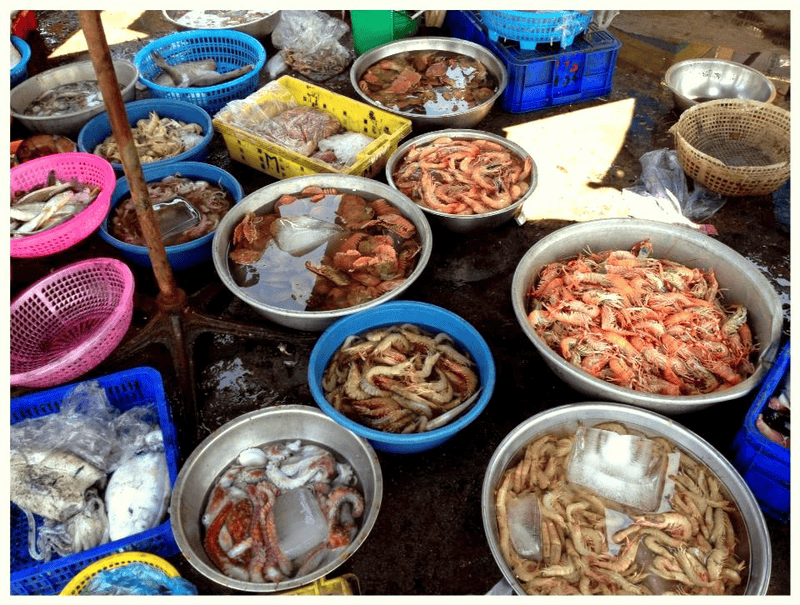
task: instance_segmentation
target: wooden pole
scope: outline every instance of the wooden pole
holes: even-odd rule
[[[127,177],[137,216],[146,244],[160,292],[160,302],[167,305],[181,305],[185,299],[183,292],[177,288],[150,200],[145,179],[142,171],[109,49],[100,17],[100,10],[79,10],[79,18],[87,43],[88,49],[97,77],[99,87],[103,97],[114,137],[120,152],[122,166]]]

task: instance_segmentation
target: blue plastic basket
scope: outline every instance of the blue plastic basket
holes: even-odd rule
[[[200,106],[184,101],[172,99],[145,99],[124,104],[130,126],[134,128],[139,120],[148,119],[153,110],[161,118],[169,118],[186,123],[195,123],[200,125],[203,131],[202,140],[195,146],[177,155],[153,162],[143,163],[143,167],[163,166],[183,161],[201,161],[205,159],[210,144],[214,135],[214,130],[211,117],[207,111]],[[104,112],[93,118],[81,128],[77,141],[79,152],[94,153],[95,148],[111,135],[112,131],[108,113]],[[110,162],[116,173],[121,176],[124,172],[122,163]]]
[[[166,177],[177,174],[189,179],[201,179],[227,190],[236,204],[244,197],[244,192],[239,182],[228,172],[216,166],[201,162],[180,162],[158,166],[143,165],[143,174],[146,182],[160,181]],[[111,196],[109,213],[100,226],[98,233],[102,239],[116,248],[125,259],[141,266],[151,267],[152,263],[146,246],[133,245],[117,239],[108,232],[108,222],[118,203],[130,195],[130,187],[127,177],[118,178],[117,184]],[[165,251],[172,270],[182,270],[210,260],[212,255],[212,243],[215,230],[197,239],[176,245],[166,246]]]
[[[113,553],[133,550],[146,552],[166,558],[178,553],[179,549],[173,535],[169,519],[158,526],[135,535],[68,556],[55,558],[45,564],[31,558],[28,552],[28,522],[23,510],[11,503],[10,541],[11,595],[57,595],[72,578],[90,564]],[[178,473],[179,451],[176,432],[164,391],[160,374],[152,368],[142,367],[100,377],[96,379],[105,390],[110,404],[121,411],[150,404],[157,412],[162,433],[171,485],[175,483]],[[11,425],[29,418],[36,418],[58,412],[64,398],[78,383],[63,386],[11,399]],[[44,521],[35,515],[37,526]]]
[[[524,113],[554,106],[575,103],[605,95],[611,92],[617,55],[622,44],[607,31],[590,31],[579,37],[567,48],[522,49],[517,44],[490,40],[486,28],[477,11],[447,11],[444,27],[452,37],[463,39],[482,45],[495,54],[504,64],[508,74],[508,83],[501,97],[503,110],[512,113]]]
[[[17,36],[11,35],[11,42],[21,54],[21,60],[10,70],[10,88],[14,87],[27,78],[28,72],[28,65],[31,55],[31,49],[25,40]]]
[[[262,44],[255,37],[233,30],[192,30],[167,35],[148,44],[135,55],[134,62],[139,71],[141,82],[146,85],[152,97],[177,99],[199,105],[212,114],[226,105],[229,101],[245,97],[254,91],[258,84],[260,73],[266,62],[267,56]],[[216,71],[223,73],[252,64],[253,70],[239,78],[213,86],[181,88],[161,86],[153,81],[163,72],[154,62],[151,54],[154,50],[171,65],[210,59],[216,60]]]
[[[593,11],[555,11],[551,12],[531,11],[503,11],[481,10],[480,15],[488,31],[489,38],[493,41],[503,38],[510,40],[518,41],[522,49],[533,49],[538,43],[559,43],[564,48],[571,45],[575,37],[586,29],[591,22]]]
[[[731,446],[734,456],[733,463],[752,491],[762,510],[773,518],[785,523],[790,519],[790,450],[766,438],[757,428],[756,420],[773,395],[777,395],[783,390],[790,366],[790,342],[787,341],[764,380]]]

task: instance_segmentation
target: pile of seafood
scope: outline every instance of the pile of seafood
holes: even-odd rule
[[[615,384],[643,392],[677,396],[710,393],[738,384],[755,371],[749,356],[756,350],[747,320],[747,309],[739,303],[724,304],[714,272],[685,266],[672,260],[652,258],[652,243],[646,239],[627,250],[613,250],[579,255],[573,259],[550,263],[541,270],[528,292],[528,320],[538,335],[563,358],[594,376]]]
[[[350,544],[358,531],[358,519],[364,513],[364,498],[354,471],[348,463],[337,461],[333,453],[315,444],[294,440],[245,449],[212,486],[201,522],[205,530],[204,548],[211,561],[226,576],[243,581],[276,583],[290,578],[306,576],[325,564]],[[297,516],[318,519],[304,533],[316,534],[316,539],[291,540],[289,526]],[[286,507],[284,502],[300,503],[296,509]]]
[[[156,52],[152,52],[151,56],[155,65],[163,71],[153,80],[157,85],[168,87],[186,88],[191,87],[208,87],[233,80],[249,73],[254,69],[254,64],[250,64],[225,72],[217,72],[217,62],[213,59],[208,59],[184,62],[173,65],[169,64],[163,57]]]
[[[227,190],[201,179],[194,180],[176,174],[157,181],[148,183],[147,188],[151,203],[156,204],[180,198],[189,202],[200,215],[200,221],[195,225],[164,239],[165,245],[177,245],[192,241],[214,231],[222,218],[233,204],[233,198]],[[141,246],[147,245],[139,224],[134,199],[129,196],[120,201],[115,207],[108,224],[109,233],[115,238],[128,244]]]
[[[27,116],[40,117],[48,117],[72,113],[102,105],[103,99],[97,80],[83,80],[59,85],[54,88],[44,91],[34,99],[29,104],[22,113]],[[120,89],[124,88],[120,84]]]
[[[11,168],[15,166],[28,161],[49,155],[60,153],[73,152],[77,151],[77,145],[69,138],[61,135],[42,133],[37,133],[22,140],[17,147],[16,151],[11,154]]]
[[[591,490],[568,482],[566,476],[575,434],[563,435],[549,433],[526,445],[520,461],[505,471],[495,493],[499,543],[504,558],[528,594],[731,594],[742,589],[747,563],[736,552],[740,539],[734,526],[741,526],[741,514],[724,492],[721,483],[706,466],[661,437],[649,438],[662,453],[677,461],[677,470],[668,476],[674,490],[668,498],[670,508],[653,512],[617,511]],[[513,546],[518,539],[509,523],[509,512],[516,499],[533,497],[539,510],[539,526],[535,528],[540,537],[541,549],[538,558],[525,558]],[[614,421],[593,427],[622,434],[640,434]]]
[[[358,85],[361,90],[374,101],[388,108],[420,115],[445,115],[471,109],[489,100],[497,92],[498,81],[481,61],[456,52],[439,50],[418,50],[399,53],[381,60],[370,66],[361,76]]]
[[[790,391],[788,373],[785,383],[781,390],[769,398],[766,405],[757,417],[755,423],[760,433],[770,440],[786,448],[790,448]]]
[[[102,387],[95,381],[79,384],[66,397],[58,413],[21,421],[11,426],[10,498],[26,515],[28,522],[29,554],[33,559],[47,562],[55,555],[66,556],[133,535],[159,525],[166,516],[171,488],[162,432],[149,406],[135,407],[121,413],[109,405]]]
[[[264,12],[247,10],[178,10],[170,11],[173,19],[178,23],[186,27],[197,29],[214,29],[234,27],[253,22],[272,15],[275,11]]]
[[[361,195],[311,186],[296,195],[284,195],[276,201],[272,211],[264,214],[248,213],[235,227],[229,246],[229,265],[232,277],[249,295],[266,304],[281,308],[311,311],[339,309],[367,302],[401,285],[415,268],[418,254],[422,249],[420,237],[413,223],[402,215],[399,210],[385,199],[368,200]]]
[[[396,187],[415,202],[433,210],[455,215],[483,214],[506,208],[521,198],[530,188],[532,160],[528,155],[524,160],[499,143],[483,139],[454,139],[450,137],[440,137],[426,145],[412,145],[394,168],[392,176]]]
[[[141,163],[148,163],[176,156],[194,147],[203,141],[203,129],[198,123],[188,123],[167,117],[161,118],[156,111],[151,111],[148,119],[138,119],[135,128],[131,129],[132,138]],[[109,135],[106,139],[96,146],[93,153],[111,162],[122,163],[121,154],[116,140],[113,135]]]
[[[446,333],[431,334],[415,325],[404,324],[384,327],[348,337],[332,357],[323,375],[322,386],[326,398],[336,410],[355,421],[374,429],[397,433],[425,432],[442,427],[460,415],[476,401],[480,388],[474,362],[467,352],[462,351]]]
[[[10,210],[10,232],[12,238],[37,234],[61,224],[78,214],[92,203],[100,193],[101,189],[93,185],[81,183],[76,180],[60,181],[51,170],[46,182],[39,186],[27,190],[13,191],[11,195]]]

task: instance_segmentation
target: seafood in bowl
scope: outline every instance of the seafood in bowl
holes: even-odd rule
[[[742,382],[755,371],[750,356],[756,349],[747,319],[747,307],[734,302],[723,303],[714,271],[688,267],[678,262],[652,257],[652,241],[643,239],[628,250],[605,250],[551,263],[542,268],[528,292],[528,321],[545,343],[569,362],[606,381],[643,392],[670,395],[698,395],[726,389]]]
[[[359,89],[370,98],[388,108],[418,114],[432,116],[448,114],[471,109],[490,99],[497,92],[498,80],[482,62],[472,57],[450,50],[408,50],[383,59],[368,67],[358,82]]]
[[[201,521],[205,529],[204,548],[210,560],[223,574],[237,580],[249,582],[279,582],[311,573],[337,556],[340,551],[351,543],[358,531],[360,518],[364,512],[364,496],[350,463],[337,460],[329,449],[297,439],[247,448],[242,451],[211,488]]]
[[[420,136],[404,145],[397,153],[397,159],[391,163],[391,181],[400,191],[425,208],[443,213],[461,216],[484,214],[507,208],[523,198],[530,189],[534,180],[532,158],[522,150],[513,148],[508,141],[499,142],[477,131],[447,130]]]
[[[487,467],[481,492],[483,524],[493,556],[506,579],[517,594],[766,594],[769,583],[772,554],[765,519],[750,489],[728,460],[703,439],[666,416],[630,406],[600,402],[586,402],[561,406],[535,415],[512,430],[499,445]]]
[[[369,199],[363,195],[337,189],[312,186],[295,193],[282,195],[269,213],[248,212],[234,228],[228,255],[230,271],[239,286],[264,303],[292,310],[320,311],[341,309],[368,302],[402,285],[415,268],[422,245],[416,226],[385,198]]]
[[[413,324],[401,324],[372,329],[360,334],[348,337],[331,359],[322,378],[322,388],[326,398],[336,410],[351,419],[374,429],[396,433],[408,433],[430,431],[445,425],[466,411],[476,400],[480,391],[479,379],[475,363],[468,352],[455,343],[451,336],[443,332],[433,334]]]

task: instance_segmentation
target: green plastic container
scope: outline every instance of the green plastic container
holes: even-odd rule
[[[408,11],[374,10],[350,10],[351,26],[354,43],[354,50],[359,55],[363,54],[375,47],[406,37],[412,36],[417,30],[419,18],[412,19]]]

